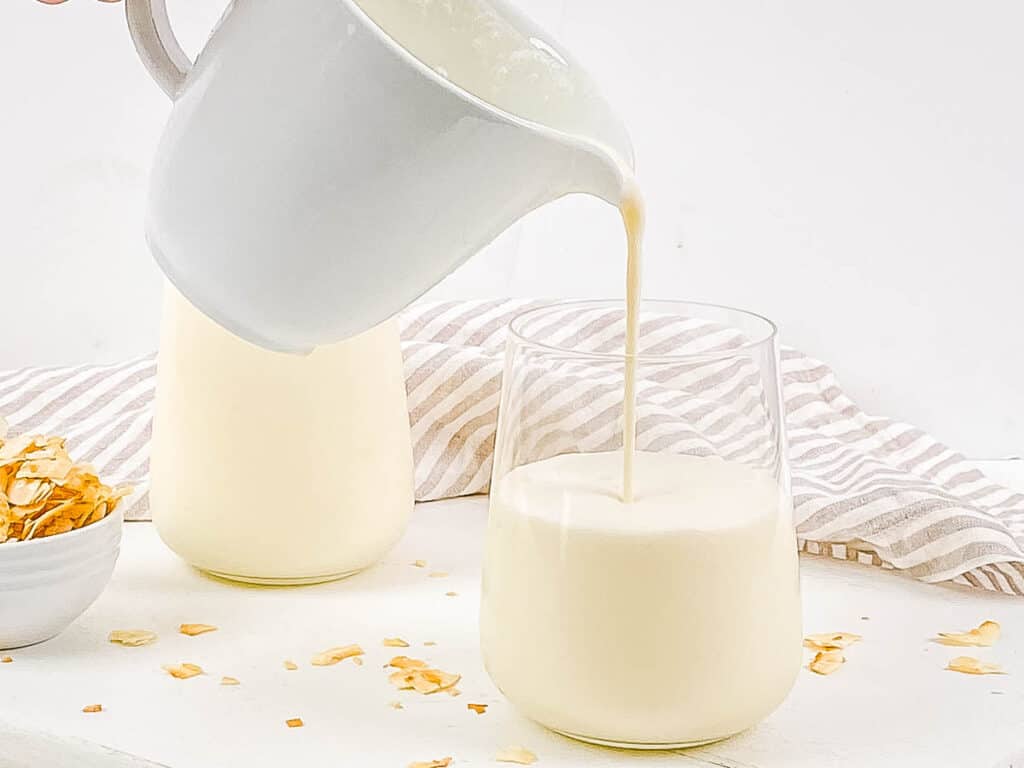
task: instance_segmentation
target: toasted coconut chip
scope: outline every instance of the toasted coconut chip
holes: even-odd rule
[[[240,684],[240,681],[236,678],[228,676],[223,676],[220,681],[220,685],[225,686],[236,686]]]
[[[999,664],[984,662],[976,658],[967,656],[959,656],[949,661],[946,669],[952,671],[974,675],[1001,674],[1006,674]]]
[[[73,465],[69,457],[65,454],[54,456],[46,456],[36,459],[31,459],[22,463],[15,476],[18,479],[46,479],[56,481],[63,481],[67,476]]]
[[[389,675],[389,681],[401,690],[411,689],[421,694],[426,695],[453,688],[462,679],[460,675],[448,673],[441,670],[414,666],[399,669]],[[418,660],[406,659],[406,657],[396,657],[402,664],[407,661],[424,664]]]
[[[389,707],[393,709],[398,710],[404,709],[403,704],[399,701],[389,701]]]
[[[412,562],[411,565],[418,568],[425,568],[427,564],[427,560],[417,559]]]
[[[196,636],[218,630],[218,627],[206,624],[181,624],[179,627],[179,633],[189,636]]]
[[[345,659],[363,655],[364,651],[358,644],[331,648],[314,656],[311,663],[316,666],[327,666],[336,664]]]
[[[163,665],[161,668],[174,678],[181,679],[186,679],[203,674],[203,670],[197,665],[189,663],[183,663],[179,665]]]
[[[473,711],[478,715],[482,715],[486,712],[488,705],[486,704],[471,703],[467,703],[467,709]]]
[[[304,721],[300,718],[291,718],[285,721],[287,727],[292,728],[299,728],[304,726]]]
[[[82,708],[82,713],[95,713],[102,712],[103,708],[101,704],[90,704]]]
[[[123,497],[132,492],[129,486],[112,488],[103,484],[88,464],[74,464],[67,453],[64,438],[26,435],[7,440],[0,434],[0,543],[8,541],[25,541],[60,534],[97,522],[115,510]]]
[[[426,679],[421,672],[414,672],[409,675],[409,679],[413,690],[420,694],[427,695],[440,691],[441,687],[437,681]]]
[[[16,460],[20,457],[23,457],[40,447],[45,447],[41,437],[32,435],[25,434],[8,440],[0,445],[0,461],[11,464],[10,460]]]
[[[413,762],[409,764],[408,768],[448,768],[452,762],[452,757],[445,757],[445,758],[423,762]]]
[[[289,671],[293,671],[298,669],[298,665],[294,662],[290,660],[285,660],[283,663],[283,668]]]
[[[820,675],[827,675],[831,674],[840,668],[845,662],[845,658],[840,650],[824,650],[818,652],[808,666],[809,670]]]
[[[0,663],[8,664],[13,662],[13,658],[10,656],[2,656],[4,657],[0,657]]]
[[[392,658],[386,665],[398,669],[428,668],[428,665],[425,661],[408,657],[409,656],[400,655]]]
[[[409,643],[402,639],[397,637],[395,638],[385,638],[382,644],[386,647],[400,647],[402,648],[409,647]]]
[[[112,630],[108,636],[108,641],[112,643],[130,647],[137,647],[151,644],[157,640],[157,633],[147,630]]]
[[[389,682],[396,686],[401,690],[412,689],[415,676],[412,672],[407,672],[403,670],[399,670],[389,675]]]
[[[999,640],[1001,632],[1000,625],[994,621],[985,621],[977,627],[966,632],[954,633],[939,632],[935,642],[951,646],[970,646],[989,647],[994,645]]]
[[[504,762],[515,763],[525,765],[531,765],[537,761],[537,756],[529,750],[521,746],[513,746],[500,750],[494,759],[499,762]]]
[[[426,669],[419,671],[419,675],[424,679],[431,683],[435,684],[442,690],[452,687],[461,679],[461,675],[447,673],[437,669]]]
[[[826,633],[812,634],[805,637],[803,643],[804,647],[817,651],[826,650],[841,650],[863,639],[861,635],[847,632],[836,632],[832,633]]]
[[[52,487],[45,483],[43,479],[16,478],[7,485],[6,493],[10,506],[32,506],[42,499],[43,495],[52,492]]]

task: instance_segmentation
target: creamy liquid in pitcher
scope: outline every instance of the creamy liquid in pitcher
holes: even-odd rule
[[[523,19],[512,3],[487,0],[356,0],[357,5],[397,43],[448,80],[497,108],[575,136],[587,137],[612,147],[629,143],[617,121],[609,121],[609,107],[587,74],[552,40],[546,39],[543,31]]]

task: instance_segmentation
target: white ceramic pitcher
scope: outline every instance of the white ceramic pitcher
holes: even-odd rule
[[[128,21],[139,53],[158,83],[175,101],[153,168],[146,230],[151,250],[167,276],[194,305],[238,336],[275,351],[301,352],[357,334],[391,316],[444,277],[520,217],[541,204],[571,192],[589,192],[616,204],[633,158],[627,134],[578,66],[540,30],[503,0],[467,0],[434,4],[405,0],[234,0],[194,65],[182,51],[171,32],[163,0],[127,0]],[[460,15],[454,22],[429,16],[430,7]]]

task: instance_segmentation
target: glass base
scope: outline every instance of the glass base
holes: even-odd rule
[[[663,743],[644,743],[610,740],[583,735],[555,729],[550,730],[572,739],[599,746],[633,750],[662,750],[683,749],[703,746],[724,740],[736,734],[730,734],[706,739]]]
[[[260,586],[297,586],[317,584],[340,580],[358,573],[364,569],[356,569],[343,572],[305,577],[285,578],[262,577],[233,574],[202,568],[198,568],[202,573],[217,579],[236,583]]]

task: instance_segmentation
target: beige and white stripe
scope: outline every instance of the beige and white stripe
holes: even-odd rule
[[[994,591],[1024,595],[1024,496],[991,482],[959,454],[912,426],[866,414],[846,396],[829,367],[790,348],[782,353],[782,378],[799,543],[806,552],[902,570],[928,582],[948,581]],[[418,500],[487,492],[504,360],[505,328],[513,315],[544,302],[509,300],[420,304],[405,311],[401,319]],[[129,519],[148,517],[148,447],[155,361],[149,356],[114,366],[24,370],[0,374],[0,410],[13,432],[34,431],[68,435],[71,454],[93,462],[111,483],[132,482],[139,488],[125,509]],[[638,392],[638,447],[647,449],[710,453],[766,464],[779,459],[771,451],[759,372],[737,360],[666,367],[644,381]],[[525,371],[521,396],[529,400],[527,435],[533,455],[550,455],[574,448],[614,448],[619,440],[617,374],[572,363],[544,370]],[[642,323],[643,349],[653,352],[725,349],[737,343],[736,334],[708,324],[675,318],[648,317]],[[607,352],[622,349],[621,327],[605,313],[577,308],[565,311],[547,332],[580,348]]]

